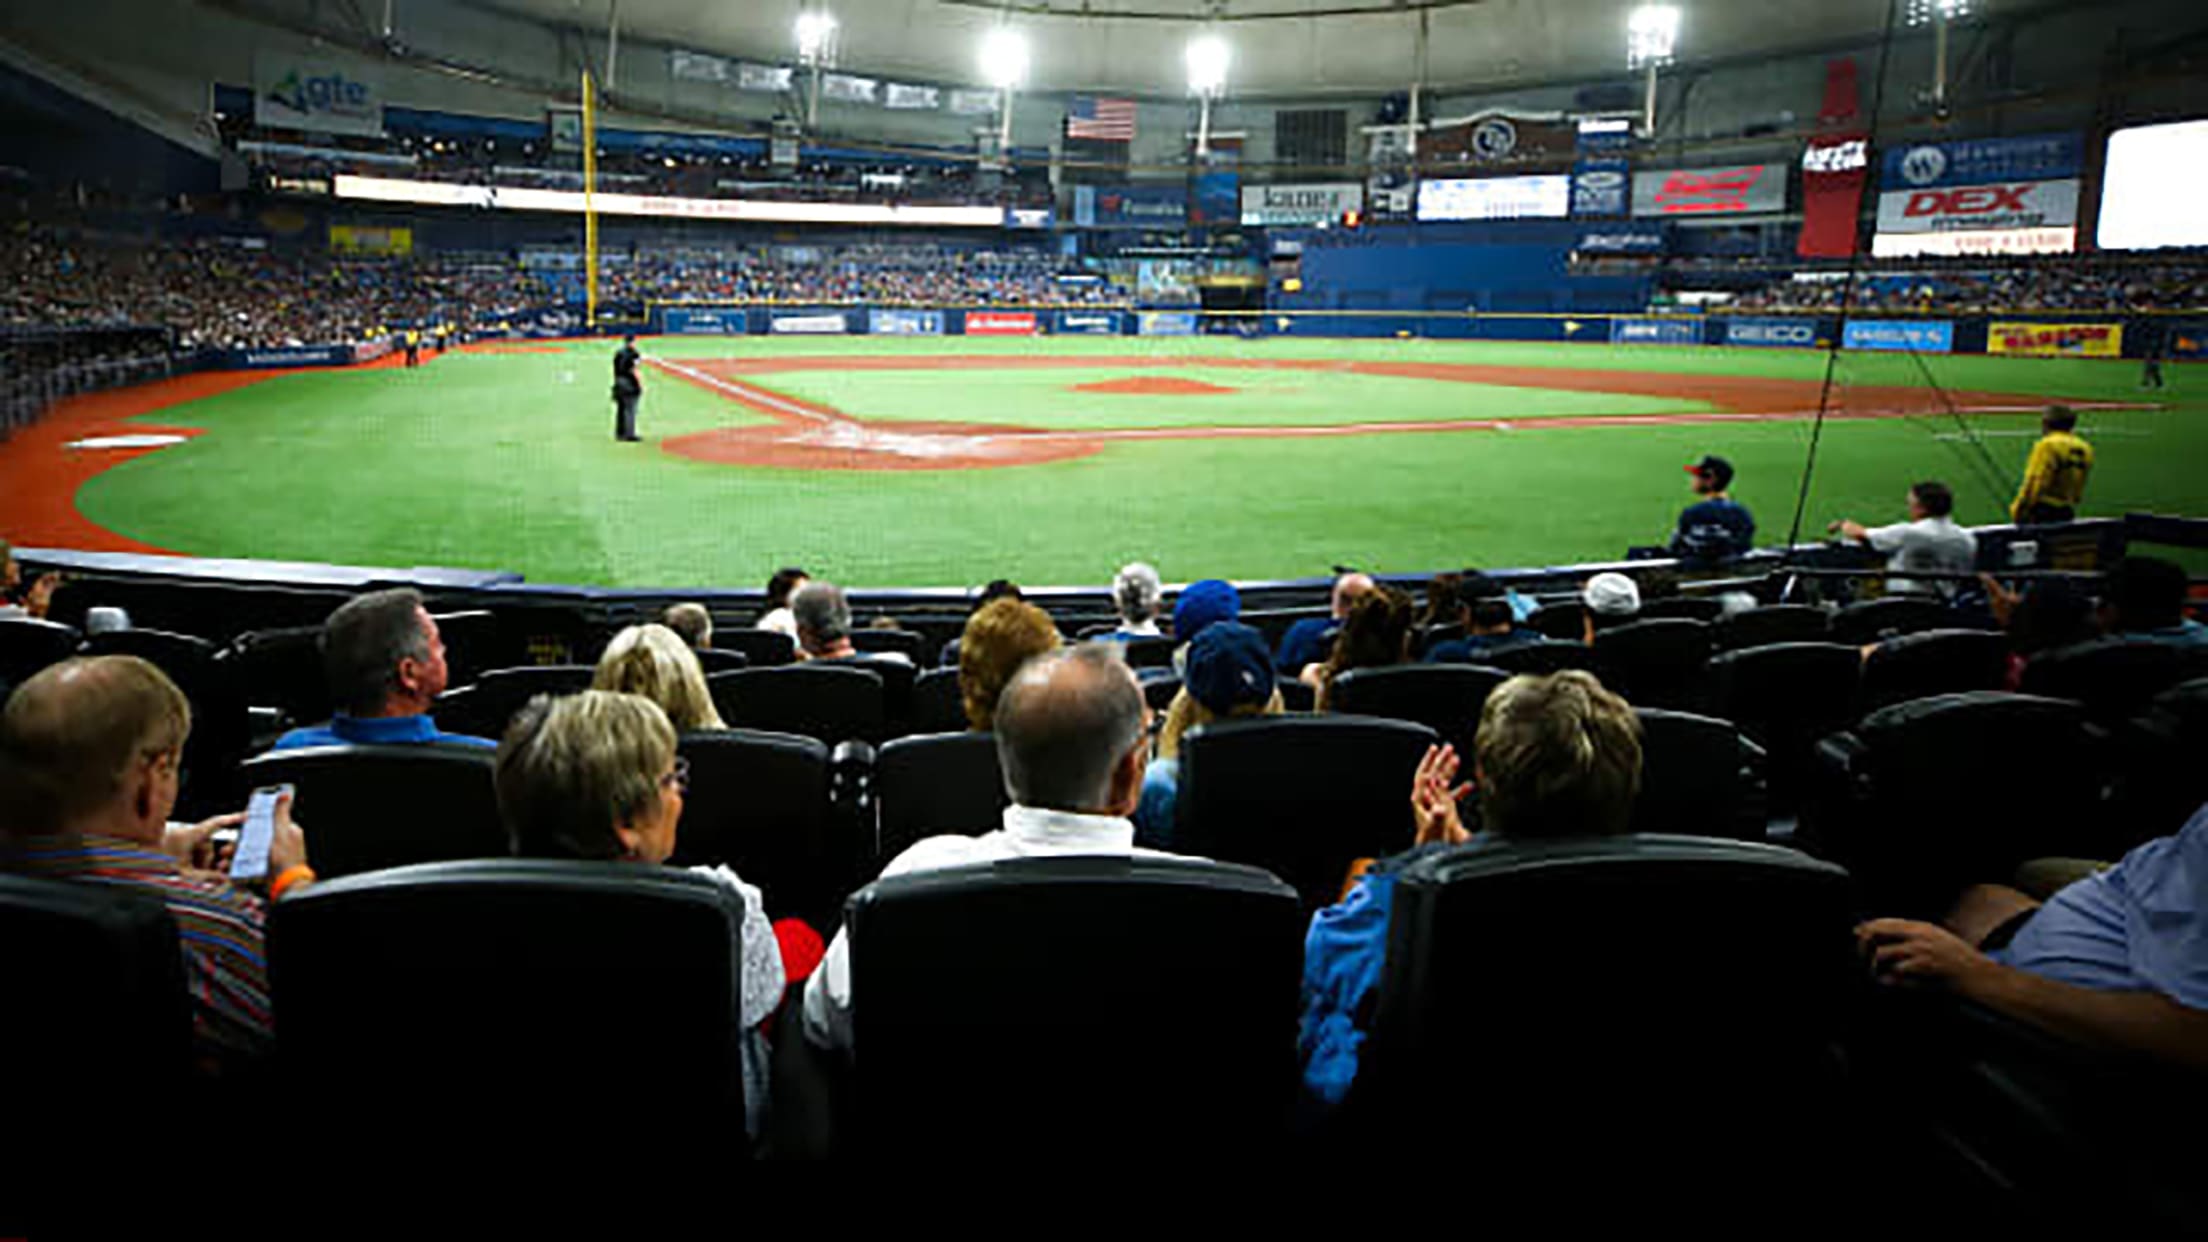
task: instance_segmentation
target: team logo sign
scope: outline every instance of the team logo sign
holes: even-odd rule
[[[1947,171],[1948,161],[1945,152],[1938,146],[1919,146],[1908,150],[1902,158],[1901,168],[1904,179],[1911,185],[1924,186],[1939,180]]]
[[[1494,161],[1506,158],[1516,150],[1518,142],[1518,132],[1510,120],[1497,117],[1481,121],[1471,130],[1470,143],[1474,158],[1485,161]]]

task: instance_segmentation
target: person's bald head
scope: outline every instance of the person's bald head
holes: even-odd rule
[[[122,818],[159,824],[173,808],[175,767],[190,728],[190,705],[175,684],[150,662],[129,655],[71,659],[47,668],[17,687],[0,712],[0,785],[11,790],[19,811],[9,821],[18,832],[52,834],[82,830],[89,821]],[[148,781],[166,764],[166,791]]]
[[[1146,709],[1142,689],[1118,650],[1102,644],[1084,644],[1039,655],[1024,663],[998,700],[993,721],[1008,795],[1019,805],[1074,812],[1126,815],[1139,797]]]
[[[1338,619],[1345,618],[1355,600],[1375,589],[1375,581],[1370,575],[1360,572],[1351,572],[1340,576],[1334,583],[1331,602],[1331,614]]]

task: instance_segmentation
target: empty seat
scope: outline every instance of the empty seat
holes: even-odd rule
[[[1726,652],[1713,659],[1709,665],[1713,686],[1713,714],[1733,722],[1766,750],[1768,783],[1776,810],[1790,811],[1795,804],[1810,755],[1819,740],[1854,721],[1862,657],[1856,648],[1830,643],[1800,642],[1775,644]]]
[[[413,746],[325,746],[273,751],[247,761],[241,770],[250,787],[290,784],[295,788],[293,816],[306,828],[309,860],[320,876],[333,877],[416,863],[504,856],[510,848],[495,796],[492,752],[472,747],[417,745]]]
[[[501,737],[513,715],[537,695],[569,695],[590,688],[596,669],[586,665],[551,665],[497,669],[483,674],[474,685],[448,691],[437,699],[431,711],[442,730],[494,739]]]
[[[1637,708],[1642,730],[1642,779],[1631,822],[1634,832],[1719,837],[1762,842],[1766,834],[1768,814],[1764,750],[1729,720],[1653,708]]]
[[[1600,679],[1608,687],[1635,704],[1685,710],[1699,710],[1706,697],[1705,667],[1712,649],[1711,626],[1687,619],[1658,619],[1630,623],[1597,633],[1594,648]]]
[[[320,627],[253,630],[239,635],[222,655],[249,707],[275,708],[295,725],[325,720],[333,714],[333,705],[320,652]]]
[[[1178,675],[1142,678],[1140,683],[1148,706],[1154,711],[1163,712],[1169,708],[1182,687],[1182,680]]]
[[[1315,710],[1315,689],[1308,684],[1291,677],[1281,676],[1276,678],[1276,689],[1282,698],[1283,710],[1289,712],[1310,712]]]
[[[778,667],[756,668],[710,675],[707,680],[720,716],[732,727],[801,734],[832,744],[847,740],[880,741],[885,733],[886,714],[882,675],[871,668],[810,663]]]
[[[876,673],[882,681],[885,725],[890,735],[907,730],[912,710],[913,692],[919,670],[909,661],[882,655],[861,654],[857,656],[812,661],[815,666],[856,668]]]
[[[2074,702],[1996,692],[1971,692],[1914,700],[1885,708],[1820,743],[1802,807],[1800,842],[1846,867],[1859,879],[1867,909],[1899,915],[1940,918],[1964,884],[2007,881],[2021,861],[2043,856],[2114,857],[2121,852],[2101,814],[2101,794],[2106,779],[2104,739]]]
[[[1724,609],[1720,601],[1707,597],[1671,596],[1643,601],[1639,615],[1645,619],[1680,618],[1716,623],[1723,615]]]
[[[716,648],[703,648],[694,651],[704,673],[739,670],[750,667],[750,660],[740,651]]]
[[[1863,662],[1861,697],[1863,709],[1872,710],[1914,698],[1979,690],[1999,690],[2005,686],[2009,653],[2007,636],[1989,630],[1937,629],[1906,633],[1878,642]]]
[[[852,645],[860,652],[870,654],[900,654],[913,664],[921,663],[926,643],[922,635],[913,631],[897,629],[861,628],[851,634]]]
[[[1144,637],[1131,639],[1122,644],[1126,661],[1132,668],[1155,668],[1170,667],[1176,644],[1173,639],[1166,637]]]
[[[1683,837],[1629,836],[1540,842],[1492,841],[1436,853],[1407,867],[1397,884],[1388,955],[1353,1095],[1360,1155],[1408,1156],[1441,1136],[1482,1169],[1585,1188],[1584,1165],[1560,1171],[1554,1155],[1567,1148],[1605,1167],[1669,1173],[1724,1167],[1759,1184],[1775,1164],[1803,1160],[1817,1140],[1832,1138],[1845,1097],[1833,1052],[1850,989],[1858,979],[1847,876],[1840,868],[1774,846]],[[1715,944],[1740,955],[1719,971],[1690,960],[1691,946]],[[1633,1014],[1633,1037],[1621,1043],[1618,1023]]]
[[[1861,646],[1898,636],[1959,627],[1961,614],[1941,601],[1909,596],[1888,596],[1846,606],[1832,618],[1833,640]]]
[[[1175,838],[1191,854],[1265,867],[1294,886],[1309,910],[1331,903],[1339,896],[1348,864],[1359,858],[1388,856],[1411,845],[1413,832],[1409,800],[1413,775],[1427,748],[1441,740],[1431,728],[1411,723],[1331,714],[1227,721],[1195,729],[1182,740]]]
[[[1049,1152],[1051,1159],[1121,1159],[1135,1151],[1199,1158],[1267,1154],[1282,1141],[1296,1078],[1295,1032],[1304,920],[1293,892],[1273,877],[1250,868],[1169,858],[1034,858],[906,874],[878,881],[857,893],[849,907],[854,1051],[863,1146],[874,1153]]]
[[[914,683],[910,713],[910,728],[916,733],[937,733],[958,731],[968,727],[963,705],[958,668],[933,668],[921,672]]]
[[[1522,644],[1482,653],[1480,658],[1484,664],[1515,674],[1543,675],[1569,669],[1596,670],[1598,666],[1594,650],[1576,639],[1571,639]]]
[[[953,833],[978,835],[999,829],[1002,809],[1009,803],[1000,766],[995,735],[978,731],[902,737],[886,744],[876,753],[873,788],[878,820],[875,872],[913,843],[928,836]]]
[[[2126,840],[2136,842],[2177,832],[2208,799],[2208,767],[2198,760],[2208,753],[2208,677],[2184,682],[2158,696],[2139,716],[2117,725],[2113,750],[2119,768],[2107,822],[2127,832]]]
[[[1408,721],[1428,726],[1467,756],[1488,695],[1511,675],[1500,670],[1479,665],[1437,664],[1351,669],[1334,679],[1329,698],[1330,711]]]
[[[1823,641],[1831,636],[1831,618],[1823,609],[1805,605],[1772,605],[1743,610],[1723,618],[1716,623],[1714,634],[1719,650],[1728,650],[1782,643]]]
[[[2112,721],[2138,714],[2156,696],[2182,682],[2208,674],[2208,646],[2187,647],[2145,640],[2110,637],[2039,653],[2025,664],[2020,688],[2023,692],[2079,702],[2097,720]]]
[[[21,618],[0,620],[0,684],[11,686],[19,684],[46,667],[68,658],[77,651],[82,636],[75,628],[50,621]]]
[[[743,654],[753,668],[787,665],[796,661],[796,644],[788,635],[773,631],[738,627],[716,628],[713,638],[715,647]]]
[[[1544,604],[1527,618],[1526,624],[1551,639],[1579,641],[1585,636],[1585,607],[1576,602]]]
[[[831,928],[854,881],[862,845],[847,823],[839,823],[831,796],[829,747],[817,739],[798,735],[736,729],[683,734],[677,751],[690,764],[690,783],[671,861],[679,865],[726,864],[761,890],[771,915],[800,917],[819,928]]]
[[[450,685],[467,685],[477,680],[485,671],[510,665],[528,659],[525,652],[509,649],[495,614],[487,609],[432,613],[446,651]]]
[[[607,1121],[682,1123],[663,1132],[739,1154],[744,1151],[743,1092],[735,1025],[742,899],[733,889],[679,869],[638,864],[505,859],[411,867],[316,884],[272,905],[268,962],[281,1056],[292,1086],[332,1123],[320,1139],[380,1145],[387,1125],[438,1117],[435,1143],[461,1144],[461,1135],[494,1134],[533,1149],[563,1147],[578,1133]]]

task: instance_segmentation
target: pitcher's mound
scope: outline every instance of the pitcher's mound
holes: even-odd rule
[[[1239,391],[1234,388],[1185,378],[1152,376],[1141,376],[1072,385],[1072,391],[1089,393],[1148,396],[1225,394]]]

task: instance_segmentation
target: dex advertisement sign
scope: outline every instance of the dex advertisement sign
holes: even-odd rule
[[[1652,170],[1635,173],[1632,179],[1632,214],[1636,217],[1729,215],[1778,212],[1785,209],[1787,166],[1781,163],[1686,169]]]
[[[2080,187],[2078,179],[2052,181],[1995,183],[1974,186],[1887,191],[1879,195],[1877,226],[1878,233],[1932,233],[2057,228],[2075,225]]]
[[[1885,190],[1934,188],[2008,182],[2057,180],[2080,177],[2083,169],[2083,141],[2078,133],[2057,133],[2032,136],[1915,144],[1888,149],[1883,158],[1880,185]]]
[[[379,83],[358,66],[346,63],[261,51],[254,54],[255,124],[278,128],[374,136],[384,134],[383,99]]]
[[[1362,182],[1244,185],[1240,191],[1240,223],[1245,226],[1311,226],[1338,220],[1347,212],[1363,210],[1364,188]]]

